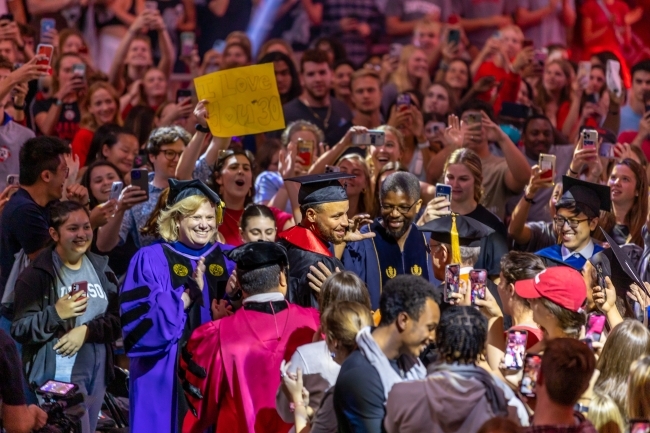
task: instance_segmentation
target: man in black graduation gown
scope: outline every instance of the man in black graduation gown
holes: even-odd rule
[[[359,229],[361,224],[371,222],[365,214],[348,219],[347,214],[349,204],[346,192],[339,180],[355,177],[345,173],[327,173],[317,175],[310,175],[284,180],[297,182],[301,184],[298,197],[302,218],[299,224],[279,235],[279,242],[286,248],[289,261],[289,289],[287,295],[288,301],[302,306],[318,308],[318,293],[311,289],[307,276],[312,266],[316,267],[320,261],[332,272],[345,269],[340,259],[345,243],[374,237],[374,233],[360,234]],[[334,253],[336,245],[340,245],[338,258]]]

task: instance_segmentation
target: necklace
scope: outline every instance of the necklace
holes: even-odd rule
[[[325,119],[322,119],[312,108],[309,103],[305,98],[305,100],[301,99],[301,102],[307,107],[314,117],[320,121],[322,121],[324,127],[324,131],[328,129],[329,121],[332,113],[331,102],[330,103],[327,107],[327,113],[325,117]]]

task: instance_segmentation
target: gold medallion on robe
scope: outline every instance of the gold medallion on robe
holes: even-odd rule
[[[393,278],[397,275],[397,271],[394,267],[390,266],[386,269],[386,274],[388,277],[389,278]]]
[[[422,268],[417,265],[415,265],[411,267],[411,274],[417,276],[421,276],[422,274]]]
[[[175,264],[172,269],[175,274],[181,277],[187,276],[189,272],[187,267],[181,264]]]

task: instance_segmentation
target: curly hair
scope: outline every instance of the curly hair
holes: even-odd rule
[[[484,352],[487,339],[487,334],[488,326],[486,318],[477,310],[471,307],[465,306],[450,306],[443,313],[440,322],[436,331],[436,343],[440,356],[448,363],[475,364]]]
[[[425,307],[426,300],[430,299],[437,303],[435,292],[435,287],[423,278],[412,275],[399,275],[387,282],[383,289],[380,300],[380,308],[381,318],[379,326],[386,326],[392,324],[397,318],[399,314],[405,312],[414,320],[418,320]]]
[[[165,145],[174,143],[178,140],[182,140],[186,147],[191,139],[191,135],[183,128],[179,126],[166,126],[164,127],[156,128],[150,134],[147,145],[147,152],[154,156],[159,154],[162,146]]]

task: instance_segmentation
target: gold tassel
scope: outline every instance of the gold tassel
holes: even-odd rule
[[[452,214],[452,223],[450,235],[451,235],[451,264],[461,264],[461,258],[459,240],[459,235],[457,230],[456,221],[456,214]]]
[[[216,204],[216,221],[217,225],[219,225],[223,223],[223,216],[225,207],[225,203],[221,200],[220,202]]]

